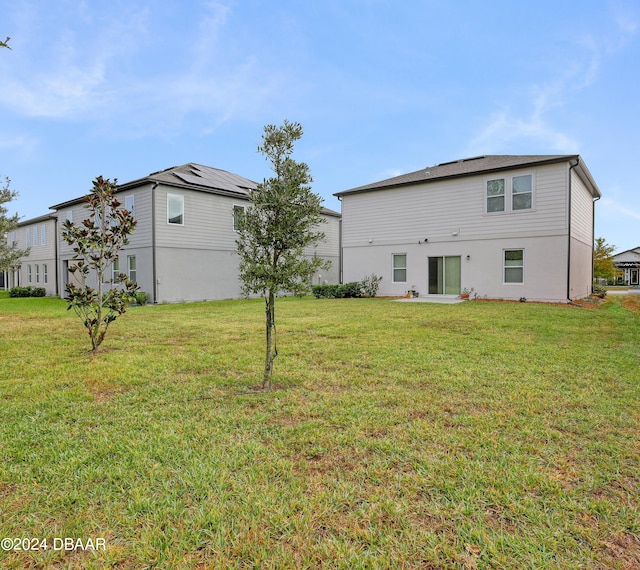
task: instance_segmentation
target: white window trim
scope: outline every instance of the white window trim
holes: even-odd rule
[[[535,171],[519,171],[508,174],[500,174],[498,173],[494,176],[488,176],[483,179],[483,214],[486,216],[496,216],[514,214],[530,213],[535,211],[536,201],[536,182]],[[531,176],[531,208],[513,210],[513,179],[521,176]],[[505,202],[505,210],[490,212],[487,208],[488,201],[487,190],[487,182],[500,179],[505,179],[505,192],[504,196]]]
[[[503,285],[512,286],[523,286],[525,282],[525,247],[510,247],[502,249],[502,259],[501,263],[502,267],[502,277]],[[510,282],[506,281],[506,270],[507,268],[505,256],[507,251],[522,251],[522,282]],[[519,266],[509,266],[512,267],[521,267]]]
[[[236,226],[236,208],[242,208],[243,213],[243,215],[246,210],[246,206],[238,204],[233,204],[233,213],[232,226],[234,231],[238,232],[239,230]]]
[[[129,195],[124,196],[124,205],[125,209],[129,211],[133,217],[134,215],[135,217],[135,197],[134,193]],[[131,208],[129,208],[127,202],[130,201],[131,203]]]
[[[127,275],[130,281],[138,283],[137,282],[137,262],[136,255],[129,255],[127,258]],[[131,262],[133,258],[135,265],[135,269],[131,269]],[[135,272],[135,279],[132,279],[132,272]]]
[[[167,225],[176,226],[185,226],[185,197],[183,194],[179,194],[167,193],[167,197],[166,206],[167,207],[166,214]],[[170,222],[169,213],[169,203],[170,197],[180,198],[182,202],[182,219],[181,223]]]
[[[396,253],[392,253],[391,258],[391,267],[392,283],[408,283],[408,256],[406,252],[398,252]],[[395,256],[400,256],[405,255],[405,267],[403,268],[399,267],[395,267],[394,262]],[[404,269],[405,273],[405,281],[395,281],[395,269]]]

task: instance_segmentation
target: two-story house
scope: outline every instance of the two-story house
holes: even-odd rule
[[[358,280],[371,273],[382,276],[380,295],[398,296],[414,290],[420,295],[458,296],[465,288],[482,297],[563,302],[590,295],[592,287],[592,263],[594,232],[594,203],[602,195],[580,155],[489,155],[448,162],[396,177],[336,193],[342,204],[342,281]]]
[[[5,285],[7,289],[16,286],[44,288],[47,295],[58,295],[57,282],[57,243],[56,218],[55,214],[51,213],[39,217],[23,221],[18,224],[15,230],[9,233],[8,239],[22,250],[29,249],[29,255],[23,258],[20,266],[15,269],[5,273],[6,280]]]
[[[118,185],[117,194],[121,205],[133,213],[137,226],[128,243],[120,252],[109,276],[125,273],[150,295],[152,302],[174,302],[236,298],[241,295],[236,248],[238,219],[249,204],[249,191],[257,186],[255,182],[233,173],[197,164],[186,164],[150,174],[146,177]],[[337,283],[339,272],[339,236],[340,214],[324,208],[323,215],[326,222],[321,229],[326,235],[325,241],[307,255],[320,257],[331,261],[331,270],[314,276],[314,283],[329,282]],[[59,229],[66,219],[78,224],[88,216],[84,196],[52,206],[56,213]],[[73,252],[58,230],[59,290],[63,296],[68,280],[74,277],[68,271]]]

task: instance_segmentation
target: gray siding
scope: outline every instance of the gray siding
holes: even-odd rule
[[[26,232],[30,233],[30,253],[22,259],[22,264],[17,275],[10,275],[10,286],[19,284],[23,286],[44,287],[47,295],[54,295],[58,294],[56,286],[56,225],[54,219],[46,219],[23,224],[16,229],[16,240],[20,249],[25,249],[27,245]],[[43,226],[45,234],[45,245],[42,244],[42,236]],[[34,243],[34,228],[37,232],[37,243]],[[29,269],[31,269],[31,280],[29,280]]]

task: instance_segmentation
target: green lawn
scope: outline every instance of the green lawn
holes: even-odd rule
[[[0,537],[48,539],[46,551],[0,550],[0,568],[462,568],[551,569],[640,567],[640,313],[612,299],[596,310],[525,303],[469,302],[457,305],[398,303],[383,299],[280,299],[277,304],[279,350],[271,393],[256,390],[263,367],[263,302],[251,300],[133,308],[112,325],[101,353],[92,357],[80,322],[59,299],[9,299],[0,297]],[[63,549],[54,538],[105,540],[98,550]]]

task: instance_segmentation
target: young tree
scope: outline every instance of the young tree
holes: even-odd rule
[[[17,192],[10,190],[10,179],[5,177],[3,185],[0,189],[0,271],[9,271],[19,268],[21,258],[29,254],[29,249],[22,250],[17,248],[17,244],[13,243],[9,238],[10,234],[17,226],[19,219],[18,214],[8,217],[8,210],[4,205],[14,199],[18,194]]]
[[[69,282],[66,287],[68,302],[68,310],[73,309],[83,321],[91,340],[92,352],[96,351],[104,339],[110,324],[125,311],[138,286],[127,278],[126,274],[120,273],[116,279],[108,279],[107,271],[111,269],[120,249],[128,243],[128,238],[137,225],[129,210],[119,208],[120,204],[115,195],[116,179],[112,184],[109,179],[104,179],[100,176],[93,181],[92,191],[86,198],[90,217],[77,226],[67,220],[63,224],[62,237],[73,249],[74,254],[69,269],[72,274],[77,277],[80,284]],[[97,289],[86,285],[89,278],[97,280]],[[124,288],[118,288],[117,284],[122,284]],[[105,283],[109,285],[105,292]]]
[[[250,195],[250,204],[240,221],[237,248],[240,259],[240,277],[245,295],[261,294],[265,301],[266,325],[266,344],[265,365],[262,385],[263,389],[270,389],[274,358],[278,355],[275,339],[275,300],[279,293],[287,292],[299,295],[308,291],[311,277],[318,269],[329,267],[320,258],[305,256],[305,250],[318,244],[326,236],[318,229],[324,221],[321,215],[321,197],[311,191],[310,184],[312,180],[307,164],[293,160],[291,156],[295,142],[301,138],[303,132],[302,125],[285,120],[282,126],[266,125],[259,150],[270,163],[275,176],[264,180]]]
[[[594,278],[602,278],[609,282],[615,281],[617,270],[613,262],[613,253],[615,250],[616,245],[608,245],[603,237],[598,237],[595,241],[593,262]]]

